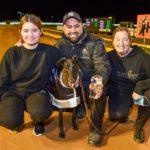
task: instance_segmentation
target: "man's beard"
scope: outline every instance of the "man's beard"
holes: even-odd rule
[[[81,39],[82,33],[80,34],[76,32],[77,33],[73,33],[77,35],[75,38],[71,38],[70,36],[67,36],[67,39],[72,43],[76,43]]]

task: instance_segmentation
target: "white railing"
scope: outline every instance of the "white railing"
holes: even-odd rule
[[[55,32],[55,34],[54,33],[50,33],[45,31],[45,32],[43,32],[43,35],[47,36],[55,39],[60,39],[61,38],[61,35],[57,35],[63,32],[62,31],[54,30],[53,29],[44,29],[48,31],[52,31],[52,32]],[[150,48],[150,45],[146,45],[146,44],[138,44],[138,43],[132,43],[132,45],[137,45],[143,48]],[[108,38],[103,38],[105,41],[111,42],[112,40]],[[57,34],[57,33],[59,33]]]

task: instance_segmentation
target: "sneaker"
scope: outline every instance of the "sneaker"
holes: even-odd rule
[[[142,129],[137,129],[137,127],[134,127],[134,141],[138,143],[143,143],[145,139],[144,132],[144,130]]]
[[[15,128],[8,131],[11,133],[18,133],[19,132],[19,128]]]
[[[16,128],[12,129],[9,130],[10,133],[17,133],[21,131],[22,131],[22,130],[24,127],[24,125],[22,125]]]
[[[33,130],[33,134],[36,136],[42,136],[45,131],[44,124],[43,122],[37,122],[34,127]]]
[[[98,147],[102,144],[103,138],[104,137],[95,130],[91,131],[93,132],[90,132],[88,139],[88,144],[95,147]]]

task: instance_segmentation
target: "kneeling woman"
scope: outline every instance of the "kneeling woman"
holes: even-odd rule
[[[131,37],[129,32],[127,28],[119,27],[114,31],[112,39],[114,50],[110,51],[108,54],[110,62],[112,68],[112,72],[109,84],[109,114],[110,120],[123,122],[127,121],[130,111],[134,101],[140,99],[144,92],[148,89],[150,89],[150,56],[144,52],[145,51],[137,46],[131,46]],[[139,106],[137,120],[135,124],[135,129],[134,140],[137,142],[142,143],[144,140],[144,134],[143,129],[142,129],[146,121],[150,116],[150,108],[142,107],[144,106]]]
[[[18,131],[19,127],[24,123],[24,111],[26,110],[30,115],[35,124],[34,130],[34,134],[38,136],[44,132],[44,121],[49,118],[52,113],[53,109],[52,105],[49,100],[49,96],[45,93],[41,92],[49,81],[49,78],[52,67],[54,67],[56,63],[62,56],[61,51],[51,46],[44,44],[38,42],[40,38],[42,33],[41,22],[40,18],[32,14],[28,14],[23,16],[20,22],[20,33],[23,41],[23,45],[19,47],[15,46],[9,48],[2,59],[0,66],[0,125],[5,127],[13,131]]]

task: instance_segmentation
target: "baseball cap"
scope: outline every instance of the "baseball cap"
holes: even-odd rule
[[[82,20],[79,14],[73,11],[72,11],[68,12],[68,13],[64,15],[63,20],[63,25],[65,23],[67,19],[71,18],[75,18],[76,19],[80,22],[82,22]]]

